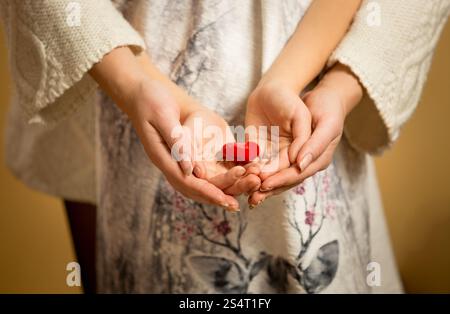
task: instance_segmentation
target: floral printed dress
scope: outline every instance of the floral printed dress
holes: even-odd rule
[[[371,158],[354,150],[344,138],[338,148],[332,165],[291,190],[269,199],[253,210],[248,209],[245,196],[241,198],[241,212],[232,214],[219,207],[208,206],[189,200],[173,189],[160,172],[148,159],[129,121],[107,97],[102,96],[97,111],[99,149],[97,259],[99,292],[176,293],[305,293],[336,292],[341,293],[400,292],[401,288],[392,255],[385,225]],[[232,125],[243,124],[246,98],[286,42],[309,5],[309,1],[295,0],[273,1],[163,1],[126,1],[121,7],[125,15],[144,36],[150,56],[161,70],[203,104],[222,116]],[[375,286],[368,279],[374,261],[379,267],[381,279]]]

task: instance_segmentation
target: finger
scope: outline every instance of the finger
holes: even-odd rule
[[[187,177],[183,176],[179,173],[179,169],[175,168],[178,172],[174,177],[169,171],[163,171],[171,184],[184,195],[197,201],[208,204],[220,206],[232,211],[239,210],[239,202],[233,197],[224,193],[222,190],[209,182],[203,179],[196,178],[195,176],[191,176]]]
[[[185,175],[189,175],[192,174],[193,168],[191,149],[192,142],[190,131],[181,125],[179,115],[175,114],[171,108],[174,108],[175,104],[167,105],[167,109],[161,109],[162,112],[158,112],[159,117],[154,119],[154,126],[161,136],[171,151],[172,158],[174,158],[179,164]]]
[[[212,184],[213,184],[220,189],[223,190],[231,186],[241,177],[246,173],[246,169],[243,167],[239,166],[235,166],[224,173],[219,174],[213,177],[208,179],[208,181]]]
[[[174,131],[178,128],[182,128],[182,132],[178,138],[175,137],[175,141],[172,146],[168,139],[165,139],[168,146],[171,150],[171,154],[174,159],[179,162],[179,164],[185,175],[190,175],[193,171],[193,160],[191,151],[191,147],[192,143],[189,131],[185,130],[177,120],[176,124],[172,130],[172,137],[173,139]],[[162,132],[162,136],[164,137],[166,133]],[[174,157],[174,153],[176,154]]]
[[[281,188],[277,188],[269,191],[256,191],[249,196],[248,201],[249,204],[251,208],[255,208],[255,207],[260,205],[268,198],[272,196],[280,194],[296,186],[302,182],[295,181],[295,183],[291,185],[282,186]]]
[[[323,119],[319,120],[310,138],[302,147],[298,155],[297,162],[298,167],[303,171],[313,162],[321,156],[327,148],[329,144],[335,140],[340,136],[340,131],[338,126],[339,122],[334,119]]]
[[[260,190],[253,193],[249,196],[248,201],[250,208],[254,208],[263,203],[269,197],[282,193],[298,185],[308,178],[313,176],[319,171],[326,169],[330,165],[336,146],[335,142],[332,142],[327,148],[323,154],[308,167],[304,171],[300,172],[295,166],[285,169],[263,181]],[[263,184],[265,187],[269,191],[262,191]]]
[[[335,142],[332,142],[326,149],[324,153],[308,167],[304,171],[300,171],[298,167],[292,166],[279,172],[268,178],[262,182],[260,190],[263,191],[267,191],[276,190],[280,188],[287,187],[292,187],[297,185],[304,181],[307,178],[313,175],[318,171],[324,170],[330,165],[335,148]]]
[[[288,147],[285,147],[279,151],[279,153],[274,159],[269,161],[266,165],[263,166],[261,170],[260,177],[263,181],[267,178],[280,170],[288,168],[290,165],[288,153]]]
[[[255,192],[251,194],[248,200],[249,205],[253,208],[259,205],[269,197],[282,193],[296,186],[301,183],[306,179],[314,175],[319,171],[326,169],[330,165],[336,146],[335,142],[332,142],[321,156],[302,172],[294,166],[283,170],[262,182],[260,191]],[[265,185],[266,190],[262,191]]]
[[[164,142],[161,141],[158,133],[153,126],[147,124],[141,129],[139,129],[140,137],[142,143],[147,154],[155,165],[161,170],[171,184],[173,186],[184,195],[188,195],[192,198],[199,201],[235,210],[239,208],[239,204],[235,198],[226,194],[221,190],[213,185],[202,179],[197,178],[194,176],[183,176],[177,163],[171,157],[171,155]]]
[[[248,202],[250,206],[250,208],[254,208],[260,205],[267,199],[272,196],[280,194],[298,185],[297,182],[296,184],[289,186],[284,186],[284,187],[265,192],[257,191],[250,195],[248,199]]]
[[[277,189],[283,186],[290,185],[294,184],[299,181],[300,176],[301,172],[297,166],[294,165],[286,169],[283,169],[280,171],[267,178],[262,182],[260,190],[263,191],[269,191]]]
[[[193,164],[193,171],[194,175],[198,178],[205,179],[207,178],[207,167],[204,161],[194,161]]]
[[[228,188],[224,190],[224,193],[235,196],[240,195],[245,193],[248,194],[253,193],[253,192],[258,190],[260,186],[261,182],[259,177],[255,175],[251,174],[247,175],[240,179],[234,184]]]
[[[235,212],[240,211],[239,204],[236,199],[231,196],[226,196],[225,199],[224,203],[218,203],[215,201],[201,195],[188,193],[182,193],[185,197],[193,200],[200,203],[213,206],[219,206],[230,212]]]
[[[261,171],[261,169],[263,165],[259,160],[258,156],[257,158],[250,163],[249,163],[243,166],[246,170],[246,175],[250,174],[259,175]]]
[[[233,197],[224,193],[218,188],[212,184],[202,179],[195,178],[193,175],[188,177],[183,177],[184,181],[180,182],[182,186],[180,189],[189,191],[188,194],[195,200],[205,203],[221,206],[231,211],[239,210],[239,204],[237,200]]]
[[[248,199],[248,203],[251,209],[252,209],[262,204],[265,199],[269,197],[274,193],[273,191],[263,192],[260,191],[256,191],[250,195]]]
[[[309,138],[311,135],[311,115],[307,107],[302,103],[295,112],[293,119],[292,127],[292,131],[293,141],[289,148],[289,160],[292,165],[295,161],[302,146]]]
[[[319,171],[325,170],[331,163],[333,158],[333,155],[337,144],[334,140],[319,157],[313,162],[303,171],[302,172],[299,178],[301,182],[310,177],[314,175]]]
[[[260,191],[256,191],[250,195],[248,199],[248,203],[250,206],[250,208],[254,208],[260,205],[268,198],[272,196],[280,194],[298,185],[300,183],[295,183],[295,184],[287,186],[285,186],[265,192]]]

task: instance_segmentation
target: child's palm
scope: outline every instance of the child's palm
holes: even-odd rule
[[[263,168],[262,179],[266,178],[275,172],[288,167],[294,162],[298,152],[305,141],[309,138],[311,131],[311,116],[308,109],[297,94],[286,88],[275,86],[268,88],[264,88],[256,89],[250,98],[248,102],[245,122],[247,126],[267,126],[269,135],[271,131],[270,127],[279,127],[278,147],[275,139],[268,136],[267,147],[274,146],[268,156],[272,161]]]

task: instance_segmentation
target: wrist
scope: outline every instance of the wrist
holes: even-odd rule
[[[141,122],[151,121],[157,112],[161,111],[166,106],[178,109],[180,121],[184,120],[186,116],[199,108],[198,104],[191,97],[175,84],[168,80],[162,80],[150,77],[147,72],[142,71],[129,78],[118,105],[124,113],[126,113],[130,119],[135,124]]]
[[[358,79],[347,66],[338,63],[330,69],[324,76],[319,83],[318,87],[326,88],[333,91],[339,98],[344,110],[345,114],[347,115],[352,111],[354,107],[358,105],[362,98],[364,93],[363,88]]]
[[[164,86],[164,90],[172,96],[176,101],[179,107],[181,120],[183,120],[188,115],[199,108],[200,106],[184,89],[180,87],[172,81],[155,66],[151,61],[150,57],[146,54],[142,54],[136,57],[136,58],[140,66],[146,77],[151,79],[160,83]]]
[[[133,92],[130,97],[129,103],[126,108],[121,108],[129,117],[132,122],[136,125],[142,123],[151,122],[155,119],[163,119],[168,117],[161,116],[158,112],[165,112],[167,107],[174,109],[173,113],[177,112],[177,118],[182,124],[186,118],[194,112],[203,108],[181,88],[171,82],[150,78],[146,74],[141,80],[134,82],[135,86],[132,88]]]
[[[276,70],[270,70],[264,74],[257,85],[257,89],[262,89],[262,90],[276,86],[281,88],[288,89],[297,94],[300,94],[302,90],[306,87],[307,83],[302,80],[300,76],[298,77],[294,77],[289,73],[285,73],[288,71],[284,71]]]
[[[100,87],[108,96],[112,98],[117,105],[125,112],[129,111],[129,104],[131,104],[136,93],[135,91],[143,79],[144,74],[137,63],[134,55],[128,47],[119,47],[106,54],[99,63],[95,64],[89,72],[93,79],[98,83]]]
[[[275,78],[263,77],[260,81],[251,94],[249,98],[257,99],[261,101],[270,97],[281,91],[281,90],[286,91],[290,91],[294,94],[300,95],[300,93],[296,87],[289,81],[282,78]]]

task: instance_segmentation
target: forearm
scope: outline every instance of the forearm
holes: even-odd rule
[[[197,110],[201,107],[195,99],[188,94],[185,90],[181,88],[177,85],[164,74],[158,70],[156,66],[152,63],[150,58],[147,53],[143,53],[136,57],[139,64],[148,77],[158,81],[162,82],[176,100],[180,107],[181,121],[190,113],[195,110]]]
[[[149,79],[159,81],[165,86],[179,106],[181,119],[198,106],[187,94],[167,77],[158,70],[151,62],[147,54],[143,53],[136,57],[127,46],[115,49],[103,57],[102,61],[94,65],[89,72],[94,79],[105,93],[112,98],[119,107],[129,116],[134,116],[139,109],[135,106],[140,103],[136,99],[139,95],[140,91]]]
[[[318,75],[324,66],[327,60],[337,45],[345,34],[352,20],[355,13],[359,7],[361,0],[314,0],[292,36],[269,70],[266,72],[261,81],[262,84],[269,81],[277,81],[298,92],[304,89],[306,85]]]
[[[90,70],[89,73],[93,79],[97,82],[102,90],[115,101],[116,104],[124,111],[129,113],[131,109],[130,107],[139,85],[144,78],[144,74],[135,57],[128,47],[123,47],[115,49],[103,57],[101,61],[93,66]]]

